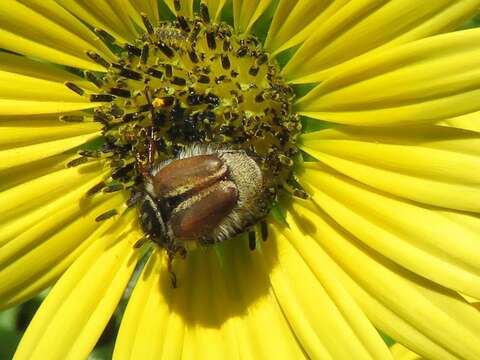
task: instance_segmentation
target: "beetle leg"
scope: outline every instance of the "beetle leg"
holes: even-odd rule
[[[154,137],[155,132],[153,127],[148,128],[146,151],[146,161],[142,158],[143,156],[139,153],[135,154],[136,160],[136,164],[138,171],[143,177],[148,179],[152,177],[150,173],[154,164],[154,160],[156,148]]]
[[[253,251],[256,249],[256,236],[255,231],[251,231],[248,233],[249,243],[249,248],[252,252]]]
[[[212,237],[208,237],[204,236],[199,239],[199,242],[201,246],[209,246],[214,245],[215,242],[213,238]]]
[[[153,166],[154,161],[154,157],[156,149],[155,141],[154,138],[155,132],[153,126],[149,128],[148,133],[148,137],[147,158],[147,162],[148,170],[150,171]]]
[[[185,259],[187,254],[186,248],[180,245],[178,245],[176,249],[176,253],[180,253],[178,254],[183,258],[181,259]]]
[[[127,207],[132,207],[138,204],[143,195],[144,194],[140,191],[132,190],[131,194],[129,198],[126,203]]]
[[[266,223],[265,220],[262,220],[260,223],[261,233],[263,242],[264,241],[266,241],[268,237],[268,228]]]
[[[169,260],[169,271],[171,284],[173,289],[177,288],[177,278],[175,273],[171,267],[171,260]]]
[[[177,280],[176,275],[173,270],[173,265],[174,253],[168,251],[168,269],[170,276],[171,283],[173,288],[177,288]]]
[[[168,263],[167,263],[169,274],[170,274],[171,282],[173,288],[177,288],[177,278],[175,273],[173,270],[173,261],[175,257],[177,254],[183,258],[181,259],[185,259],[187,254],[187,251],[185,247],[181,245],[178,245],[173,242],[169,242],[166,246],[166,248],[168,259]]]
[[[139,173],[145,178],[150,178],[150,175],[148,166],[145,165],[139,153],[138,153],[135,155],[136,159],[136,166]]]
[[[152,125],[148,130],[148,139],[147,158],[149,170],[153,167],[155,151],[156,151],[156,146],[154,137],[156,128]],[[152,105],[150,90],[150,87],[147,86],[145,90],[145,96],[147,100],[148,104]],[[155,116],[155,113],[152,107],[151,113],[152,119],[152,123]]]
[[[141,238],[134,243],[133,247],[137,249],[137,248],[141,248],[149,239],[149,237],[147,236],[145,236]]]
[[[298,187],[301,185],[294,186],[296,187],[290,185],[286,182],[283,182],[282,185],[283,189],[286,191],[291,195],[297,198],[305,200],[309,199],[309,194],[302,189]]]

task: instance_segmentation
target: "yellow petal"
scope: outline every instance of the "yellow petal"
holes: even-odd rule
[[[460,293],[460,294],[468,303],[473,304],[478,303],[479,301],[479,300],[464,294]]]
[[[214,249],[200,249],[189,251],[186,260],[175,260],[174,268],[178,281],[178,289],[172,289],[163,253],[152,258],[139,279],[127,308],[121,327],[114,355],[114,359],[127,359],[150,358],[160,359],[185,358],[235,358],[258,359],[273,357],[281,359],[303,358],[301,350],[283,315],[269,286],[268,271],[259,252],[251,253],[245,240],[238,237],[219,246],[223,249],[222,260],[217,256]],[[276,342],[264,341],[265,333],[281,341]]]
[[[0,47],[27,55],[42,58],[57,63],[73,66],[90,68],[94,70],[103,70],[85,55],[86,50],[98,51],[90,44],[79,36],[71,32],[60,24],[54,22],[55,19],[51,19],[48,14],[42,14],[17,1],[11,0],[4,0],[0,9]]]
[[[395,344],[390,348],[392,355],[395,360],[421,360],[422,358],[402,345],[398,343],[396,344]]]
[[[346,4],[350,1],[348,0],[308,0],[300,1],[280,0],[279,4],[273,18],[264,47],[272,54],[277,54],[282,51],[302,43],[315,32],[329,19]]]
[[[76,102],[46,101],[27,100],[9,99],[0,99],[0,115],[21,115],[44,114],[57,114],[98,107],[100,103]]]
[[[154,251],[136,283],[125,313],[123,317],[120,329],[116,343],[113,359],[161,359],[163,345],[170,316],[169,312],[168,299],[175,293],[168,290],[169,281],[168,277],[161,266],[162,257],[158,251]],[[163,285],[166,293],[166,299],[158,288]],[[183,335],[183,327],[178,330],[177,336],[181,339]]]
[[[87,100],[67,88],[64,84],[32,77],[15,73],[4,71],[0,71],[0,98],[4,99],[25,100],[50,101],[51,102],[56,101],[60,103],[63,102],[74,102],[85,103]]]
[[[480,134],[458,129],[436,126],[396,128],[361,128],[340,126],[335,128],[303,135],[301,148],[308,153],[334,169],[370,186],[398,196],[428,204],[459,210],[480,212],[480,205],[476,199],[480,196]]]
[[[376,125],[433,122],[480,110],[480,105],[475,100],[480,94],[480,44],[480,30],[461,31],[420,40],[401,46],[373,53],[366,57],[358,58],[327,79],[310,92],[295,105],[300,114],[318,119],[356,125]]]
[[[300,235],[289,239],[315,273],[326,272],[333,278],[342,283],[359,303],[375,326],[426,358],[441,359],[477,359],[480,355],[480,313],[454,292],[439,286],[400,267],[361,243],[309,201],[295,201],[286,214],[288,223],[293,232]]]
[[[14,359],[85,359],[93,348],[119,301],[138,260],[138,252],[133,247],[133,243],[138,239],[138,235],[129,224],[126,228],[125,223],[119,222],[118,226],[123,230],[107,234],[97,239],[74,263],[66,272],[52,290],[43,303],[30,324],[22,339],[15,355]]]
[[[95,133],[99,133],[101,129],[101,125],[97,123],[74,123],[70,124],[66,123],[60,123],[57,119],[44,121],[36,120],[32,120],[27,117],[22,120],[0,122],[0,150],[26,146],[44,142],[48,142]]]
[[[59,4],[53,1],[45,1],[19,0],[23,5],[34,11],[37,15],[47,19],[52,22],[60,26],[64,29],[87,42],[90,46],[86,49],[78,48],[77,51],[80,50],[79,54],[83,57],[83,51],[88,50],[96,51],[96,52],[109,59],[114,60],[115,57],[108,47],[101,41],[96,34],[89,29],[87,25],[82,22]]]
[[[63,83],[66,81],[82,82],[82,78],[64,70],[63,68],[47,63],[42,63],[38,61],[35,61],[26,57],[5,52],[0,52],[0,71],[5,72],[15,73],[28,76],[28,77],[47,80],[55,82]]]
[[[47,66],[33,66],[27,72],[32,76],[22,74],[24,68],[20,59],[19,64],[13,66],[15,72],[0,70],[0,115],[13,115],[40,114],[64,112],[92,108],[100,105],[97,103],[91,103],[86,97],[80,96],[66,87],[63,83],[37,78],[37,72],[45,68],[45,77],[55,77],[60,75],[54,70],[50,73]],[[28,68],[29,61],[25,61],[23,65]],[[8,64],[1,66],[7,69]]]
[[[100,162],[90,164],[86,164],[75,168],[63,169],[34,178],[2,191],[0,197],[3,205],[0,210],[0,221],[3,230],[0,234],[0,244],[3,245],[31,227],[48,215],[53,217],[67,205],[72,206],[79,212],[82,206],[91,203],[85,199],[85,195],[88,190],[103,179],[104,173]],[[77,203],[81,198],[84,198],[82,203]]]
[[[99,236],[109,230],[111,223],[116,221],[116,217],[101,223],[95,221],[95,217],[112,209],[117,208],[124,204],[126,199],[120,195],[96,199],[85,206],[81,207],[81,201],[89,187],[93,186],[94,182],[90,181],[73,193],[67,194],[61,199],[50,204],[57,207],[57,211],[52,214],[52,206],[43,207],[44,216],[8,243],[4,244],[0,252],[0,308],[7,308],[25,301],[52,284],[92,242],[97,241]],[[3,226],[10,233],[13,224],[9,223]]]
[[[157,25],[159,21],[158,2],[155,0],[140,1],[142,0],[114,0],[108,2],[114,11],[120,18],[124,25],[128,26],[130,33],[139,35],[144,32],[144,27],[142,19],[140,15],[141,13],[145,13],[149,19],[153,24]]]
[[[125,22],[125,17],[121,15],[123,13],[118,11],[119,5],[122,6],[118,2],[107,0],[98,0],[93,2],[85,2],[84,7],[90,14],[101,21],[102,25],[106,24],[108,28],[113,29],[115,33],[120,34],[122,38],[133,41],[138,37],[138,32],[129,22]],[[150,9],[147,14],[152,12]],[[136,10],[137,14],[138,10]]]
[[[430,1],[404,0],[356,0],[344,5],[344,1],[334,2],[335,11],[326,18],[320,15],[320,21],[314,21],[315,26],[312,36],[308,38],[286,66],[283,71],[285,77],[296,83],[307,83],[318,82],[338,71],[350,60],[379,48],[386,48],[454,29],[476,13],[480,4],[480,0],[461,0],[457,1],[445,0]]]
[[[134,41],[137,36],[136,32],[132,33],[128,25],[122,22],[121,18],[113,10],[110,3],[104,0],[89,1],[61,0],[57,0],[58,3],[81,20],[90,25],[96,28],[103,29],[115,37],[119,42],[129,42]]]
[[[426,207],[402,200],[375,190],[316,164],[308,168],[299,176],[301,183],[309,189],[313,199],[334,220],[367,245],[395,262],[412,271],[444,286],[477,298],[480,294],[480,265],[475,254],[480,251],[479,233],[474,226],[480,226],[480,217],[466,213],[453,213],[440,208]]]
[[[248,33],[251,28],[264,12],[267,10],[271,3],[271,0],[233,0],[233,11],[235,28],[237,32],[244,33]]]
[[[100,132],[96,131],[97,132],[89,133],[82,135],[76,136],[45,142],[2,150],[0,152],[0,171],[6,169],[42,159],[58,154],[79,146],[91,140],[100,136]]]
[[[284,313],[309,359],[347,359],[354,353],[356,359],[389,359],[388,349],[378,333],[342,285],[328,274],[324,273],[318,278],[312,272],[301,256],[289,242],[292,237],[296,237],[298,241],[302,241],[300,234],[294,234],[285,226],[276,225],[270,227],[268,241],[262,244],[262,252],[272,268],[270,279],[276,295]]]
[[[63,153],[65,154],[60,154],[44,159],[18,166],[15,166],[0,172],[0,192],[18,185],[60,170],[65,168],[65,164],[66,164],[78,156],[70,154]]]
[[[141,9],[147,3],[143,1],[138,5],[132,0],[112,0],[108,2],[112,9],[121,21],[123,25],[127,28],[129,33],[134,34],[140,35],[142,33],[143,25],[141,17],[139,12],[145,12],[151,21],[157,22],[149,7],[147,11]]]
[[[21,37],[13,33],[4,30],[0,28],[0,47],[29,56],[37,57],[49,61],[66,65],[100,71],[104,71],[104,68],[97,64],[92,62],[87,59],[80,59],[64,52],[41,44],[33,40]]]
[[[224,269],[225,273],[224,279],[230,304],[226,307],[235,309],[238,315],[233,324],[235,328],[234,332],[239,334],[238,347],[245,351],[246,356],[254,359],[267,358],[271,357],[281,359],[303,358],[302,349],[293,334],[273,292],[270,284],[269,275],[272,270],[269,265],[264,262],[263,255],[258,251],[249,251],[246,239],[242,241],[238,238],[229,242],[225,247]],[[266,332],[273,338],[282,340],[278,342],[263,341],[263,337]],[[218,270],[213,272],[218,275]]]
[[[207,4],[209,11],[210,16],[213,21],[218,21],[219,18],[222,10],[225,5],[226,1],[227,0],[207,0]]]
[[[438,125],[453,127],[473,131],[480,132],[480,112],[474,112],[450,119],[444,120],[439,122]]]
[[[160,19],[160,15],[158,11],[158,1],[156,0],[146,0],[148,1],[140,0],[130,0],[133,6],[132,5],[132,10],[136,10],[135,13],[143,12],[149,16],[150,20],[151,21],[153,21],[156,25]],[[128,15],[132,16],[132,14]]]
[[[181,14],[184,16],[188,17],[192,17],[193,15],[193,8],[194,4],[193,0],[179,0],[180,5],[180,9],[179,14]],[[168,6],[173,13],[176,14],[177,12],[174,5],[174,0],[163,0]]]

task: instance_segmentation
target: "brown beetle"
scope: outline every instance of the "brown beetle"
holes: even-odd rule
[[[176,254],[186,256],[187,243],[194,242],[203,245],[211,245],[225,240],[243,232],[263,219],[269,211],[269,200],[265,177],[257,161],[243,150],[239,150],[205,145],[193,145],[183,150],[176,158],[152,165],[149,169],[141,170],[144,177],[145,190],[139,209],[140,222],[147,238],[166,250],[169,256],[169,267]],[[176,279],[170,267],[173,287],[176,287]]]

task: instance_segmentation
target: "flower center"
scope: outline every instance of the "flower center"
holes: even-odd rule
[[[295,94],[279,75],[279,68],[263,49],[258,39],[251,35],[235,35],[232,27],[224,23],[209,23],[208,14],[190,19],[179,16],[172,22],[162,22],[156,28],[143,16],[146,33],[133,43],[119,47],[117,63],[110,63],[95,53],[87,53],[91,58],[108,69],[107,74],[85,73],[86,78],[100,90],[91,94],[72,83],[65,84],[71,89],[89,97],[90,101],[105,103],[96,109],[93,116],[94,120],[102,123],[106,143],[101,151],[105,154],[112,169],[111,181],[104,182],[91,190],[91,194],[104,190],[108,192],[129,188],[136,189],[141,181],[139,168],[150,162],[152,141],[154,145],[153,161],[158,162],[176,157],[185,148],[194,144],[209,144],[246,151],[258,158],[262,170],[270,177],[273,191],[291,181],[293,160],[297,152],[295,141],[301,130],[301,123],[290,107]],[[115,45],[115,39],[105,32],[97,29],[100,37]],[[82,152],[83,157],[92,156],[91,152]]]

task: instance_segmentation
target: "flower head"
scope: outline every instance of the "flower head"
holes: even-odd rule
[[[50,1],[4,0],[0,15],[0,75],[0,217],[0,307],[16,305],[55,284],[29,326],[15,356],[19,359],[87,358],[123,295],[130,295],[113,352],[116,359],[173,358],[352,358],[391,358],[377,328],[425,358],[480,358],[480,314],[465,298],[480,299],[479,150],[480,136],[474,120],[480,110],[480,30],[452,31],[477,11],[480,0],[422,2],[406,0],[324,1],[210,1],[174,0]]]

